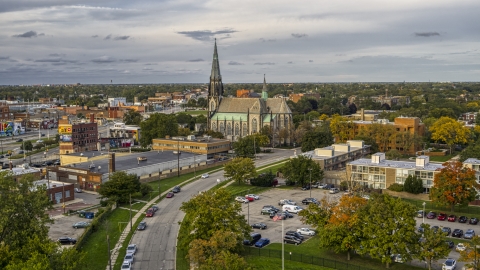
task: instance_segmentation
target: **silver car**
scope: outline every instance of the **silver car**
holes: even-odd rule
[[[472,229],[467,229],[464,235],[464,238],[467,239],[472,239],[475,235],[475,231]]]
[[[130,264],[133,264],[134,260],[134,255],[132,254],[127,254],[126,256],[125,254],[124,261],[125,262],[130,262]]]

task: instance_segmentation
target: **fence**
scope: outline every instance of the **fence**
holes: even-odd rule
[[[334,269],[347,270],[372,270],[369,268],[362,266],[335,260],[318,257],[314,256],[299,254],[293,254],[289,252],[285,252],[284,257],[286,261],[293,261],[320,266],[326,267]],[[281,259],[283,253],[279,250],[274,250],[262,248],[246,247],[243,255],[252,256],[257,256],[266,257],[277,258]]]

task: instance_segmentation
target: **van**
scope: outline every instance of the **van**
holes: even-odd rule
[[[285,211],[292,213],[297,213],[301,211],[302,209],[303,211],[303,209],[297,206],[293,205],[283,205],[282,210]]]

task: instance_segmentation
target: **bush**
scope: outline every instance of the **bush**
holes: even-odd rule
[[[395,183],[391,185],[388,188],[389,190],[397,192],[401,192],[404,191],[404,186],[401,184]]]
[[[131,151],[134,152],[147,152],[152,150],[149,148],[141,148],[135,147],[137,148],[131,148]]]
[[[273,183],[275,176],[270,170],[268,173],[265,173],[261,174],[254,178],[250,180],[250,184],[254,186],[269,187],[270,187],[274,184]]]

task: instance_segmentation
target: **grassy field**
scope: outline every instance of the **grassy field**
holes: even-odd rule
[[[105,269],[106,265],[108,265],[108,257],[109,257],[107,241],[107,225],[100,226],[99,230],[91,234],[88,241],[81,250],[85,253],[86,267],[83,269]],[[108,219],[108,230],[110,246],[110,249],[113,249],[119,238],[121,233],[129,221],[129,211],[117,207]]]
[[[202,115],[206,115],[207,113],[207,111],[205,110],[196,110],[192,111],[185,111],[186,114],[189,114],[193,116]]]
[[[430,156],[429,159],[430,161],[439,162],[445,162],[449,160],[459,154],[458,152],[454,152],[454,153],[449,155],[443,156]]]

